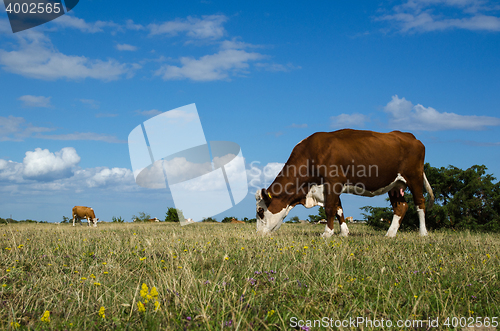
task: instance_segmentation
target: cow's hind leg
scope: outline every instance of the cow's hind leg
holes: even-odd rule
[[[393,210],[394,214],[393,219],[391,225],[386,234],[387,237],[395,237],[396,235],[402,220],[403,219],[408,208],[408,205],[403,195],[403,190],[398,189],[396,190],[392,190],[388,193]]]
[[[408,185],[410,190],[413,196],[414,201],[417,211],[419,219],[419,231],[421,236],[427,236],[427,231],[425,223],[425,199],[423,195],[423,170],[418,177],[408,183]]]

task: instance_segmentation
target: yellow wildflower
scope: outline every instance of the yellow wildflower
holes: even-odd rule
[[[18,322],[14,321],[12,323],[11,321],[11,325],[10,323],[11,327],[13,327],[15,329],[21,326],[20,325]]]
[[[99,310],[99,313],[98,313],[101,318],[105,319],[105,307],[103,306],[101,306]]]
[[[95,282],[94,281],[94,285],[97,286],[101,286],[101,283]]]
[[[146,309],[143,303],[139,301],[137,304],[139,312],[145,312],[146,310]]]
[[[144,261],[146,258],[147,257],[144,257],[140,258],[140,261]]]
[[[267,315],[268,317],[272,316],[275,312],[275,310],[271,310],[269,311],[268,311]]]
[[[157,301],[154,302],[155,311],[158,311],[156,310],[160,309],[160,303]]]
[[[147,285],[144,282],[141,287],[141,289],[140,293],[141,297],[145,298],[148,294],[149,290]]]
[[[44,322],[50,323],[50,311],[46,310],[41,318],[41,321]]]
[[[159,295],[158,294],[156,287],[152,287],[151,292],[150,290],[150,295],[154,298],[155,298]]]

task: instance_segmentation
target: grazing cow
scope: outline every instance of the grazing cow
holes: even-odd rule
[[[318,132],[301,141],[296,145],[284,167],[270,186],[256,192],[257,218],[257,231],[264,234],[277,230],[288,213],[296,204],[301,204],[308,208],[318,205],[326,207],[327,223],[322,237],[330,237],[334,232],[334,218],[339,219],[341,236],[347,236],[349,232],[341,206],[340,195],[346,193],[371,197],[388,193],[394,213],[392,223],[386,235],[394,238],[408,207],[404,197],[404,190],[408,187],[413,196],[414,202],[417,208],[420,225],[420,235],[427,235],[425,224],[425,200],[423,194],[424,185],[430,197],[430,207],[435,197],[424,173],[424,165],[425,147],[413,134],[396,131],[388,133],[345,129],[332,132]]]
[[[147,220],[150,222],[159,222],[159,218],[158,220],[156,217],[152,219]]]
[[[79,222],[83,219],[87,219],[87,223],[89,227],[91,222],[92,222],[94,227],[97,227],[97,224],[98,218],[95,217],[95,214],[93,209],[89,207],[79,206],[75,206],[72,211],[73,219],[73,226],[75,226],[75,220],[76,218]]]
[[[243,221],[238,220],[234,218],[232,218],[230,223],[235,224],[245,224],[245,222]]]

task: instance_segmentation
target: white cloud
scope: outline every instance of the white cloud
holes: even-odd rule
[[[144,110],[146,111],[137,110],[136,112],[141,115],[151,117],[158,115],[162,113],[163,112],[156,109],[152,109],[150,110]]]
[[[118,24],[108,21],[98,21],[91,23],[85,22],[85,19],[78,18],[72,15],[63,15],[52,21],[55,24],[65,28],[72,28],[77,29],[83,32],[91,33],[102,32],[104,27],[108,27],[121,28]]]
[[[23,177],[27,179],[32,179],[40,181],[50,181],[62,178],[67,178],[72,176],[74,167],[79,163],[81,159],[74,148],[70,147],[62,148],[59,152],[52,153],[47,149],[36,148],[35,151],[27,151],[23,163]]]
[[[26,123],[25,119],[21,117],[15,117],[11,115],[8,117],[4,117],[0,116],[0,141],[21,141],[31,136],[36,133],[48,132],[56,129],[42,127],[38,127],[34,126],[30,123]]]
[[[163,34],[173,36],[177,35],[180,33],[186,33],[187,36],[198,39],[219,39],[225,35],[225,30],[222,25],[227,21],[227,17],[223,15],[211,15],[209,16],[202,16],[202,19],[196,18],[189,16],[185,19],[178,19],[160,24],[149,24],[148,28],[150,31],[150,35],[158,35]]]
[[[425,107],[420,104],[414,105],[403,97],[401,99],[395,94],[389,103],[383,108],[390,116],[389,124],[396,129],[433,131],[442,130],[482,130],[489,126],[496,126],[500,125],[500,118],[487,116],[467,115],[460,115],[455,113],[439,112],[435,109],[431,107]]]
[[[53,153],[45,149],[37,148],[33,151],[28,151],[22,163],[0,159],[0,192],[6,192],[13,194],[29,195],[42,193],[47,194],[51,192],[63,192],[67,191],[78,192],[88,191],[89,189],[119,192],[134,192],[141,189],[135,183],[131,169],[100,167],[83,169],[77,166],[80,158],[73,147],[62,148],[59,152]]]
[[[144,30],[146,29],[143,25],[139,24],[135,24],[132,19],[128,19],[126,22],[126,28],[130,30],[141,31],[139,30]]]
[[[47,37],[40,33],[26,30],[26,33],[20,33],[16,34],[19,43],[16,50],[8,51],[0,50],[0,62],[4,70],[27,77],[48,80],[53,80],[63,78],[74,80],[89,78],[108,81],[117,79],[132,72],[132,68],[113,59],[108,59],[106,62],[98,59],[93,60],[83,56],[72,56],[66,55],[58,51]]]
[[[136,51],[138,48],[135,46],[128,44],[116,44],[115,47],[117,50],[122,51]]]
[[[50,103],[50,101],[51,97],[37,96],[29,95],[25,95],[20,97],[17,99],[23,102],[23,106],[28,107],[42,107],[46,108],[53,107]]]
[[[50,135],[44,135],[40,134],[35,137],[41,139],[58,140],[81,140],[100,141],[110,143],[127,143],[127,141],[121,140],[113,136],[102,134],[90,132],[77,132],[68,134]]]
[[[97,118],[108,118],[117,117],[118,115],[119,114],[107,113],[99,113],[94,116]]]
[[[80,99],[80,102],[87,105],[91,108],[94,109],[98,109],[99,107],[99,102],[95,100],[91,99]]]
[[[260,162],[252,162],[250,165],[250,169],[247,169],[248,184],[251,189],[250,193],[253,194],[259,189],[266,188],[271,184],[282,169],[284,165],[284,163],[273,162],[269,163],[264,166],[260,166]]]
[[[209,81],[226,79],[231,75],[243,74],[249,66],[248,62],[264,58],[263,54],[246,52],[245,50],[230,49],[226,49],[212,55],[206,55],[198,59],[190,57],[182,57],[180,60],[182,66],[163,65],[155,74],[161,76],[164,80],[187,79],[198,81]]]
[[[352,114],[341,114],[337,116],[334,116],[330,117],[331,123],[331,127],[334,128],[340,128],[359,127],[363,127],[365,123],[369,121],[369,117],[365,115],[359,113],[356,113]]]
[[[491,31],[500,31],[500,18],[498,14],[500,8],[498,6],[490,5],[488,1],[464,0],[408,0],[407,2],[392,8],[392,13],[381,16],[376,20],[393,22],[400,32],[419,32],[440,31],[450,29],[457,29]]]
[[[293,123],[293,124],[289,126],[292,128],[307,128],[308,126],[309,125],[305,123],[303,124],[297,124]]]

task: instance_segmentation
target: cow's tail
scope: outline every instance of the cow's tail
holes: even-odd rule
[[[429,196],[429,202],[428,200],[427,210],[431,210],[433,206],[434,202],[434,195],[431,187],[424,172],[423,174],[424,182],[424,186]]]

